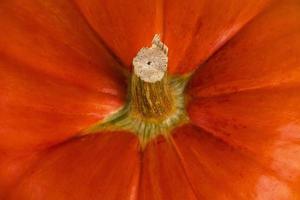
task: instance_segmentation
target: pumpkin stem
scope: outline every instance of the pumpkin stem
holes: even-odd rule
[[[165,117],[171,112],[173,103],[171,96],[170,88],[168,86],[167,68],[168,56],[167,58],[168,49],[165,44],[160,41],[159,35],[155,35],[152,42],[152,46],[148,48],[143,48],[138,52],[137,56],[133,59],[134,73],[131,80],[131,86],[130,90],[131,94],[131,108],[132,112],[136,115],[140,115],[145,118],[151,118],[156,119]]]
[[[129,97],[125,106],[114,114],[84,130],[83,134],[89,134],[104,131],[117,131],[124,130],[129,131],[137,135],[140,141],[140,145],[143,150],[147,144],[147,143],[159,135],[168,136],[173,128],[188,122],[188,118],[185,109],[185,98],[183,94],[184,89],[189,78],[189,75],[173,76],[167,74],[168,52],[167,46],[160,41],[159,35],[155,35],[152,42],[152,46],[141,49],[133,60],[134,72],[131,78],[131,84],[129,90]]]

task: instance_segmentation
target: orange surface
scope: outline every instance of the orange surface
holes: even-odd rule
[[[257,0],[197,1],[145,0],[139,1],[69,0],[2,0],[0,7],[0,199],[22,200],[57,199],[122,199],[135,200],[196,199],[295,200],[300,199],[300,21],[300,2],[296,0],[279,0],[269,1]],[[181,73],[195,71],[186,91],[189,101],[187,107],[190,123],[175,129],[169,139],[158,138],[151,142],[142,152],[139,148],[138,139],[132,133],[118,132],[105,132],[79,138],[75,136],[83,129],[104,118],[124,105],[126,94],[126,78],[132,59],[141,47],[149,45],[154,33],[161,33],[170,51],[170,73]]]
[[[275,3],[258,16],[240,31],[235,37],[216,53],[204,64],[197,70],[190,84],[190,88],[189,93],[195,96],[200,96],[205,97],[250,90],[257,90],[280,87],[284,85],[294,85],[296,86],[300,84],[300,59],[299,55],[300,49],[300,11],[300,5],[298,1],[280,1],[280,3]]]
[[[0,101],[0,149],[18,149],[41,148],[65,139],[75,134],[92,123],[96,122],[121,106],[125,95],[125,88],[124,79],[116,67],[116,63],[103,47],[96,37],[83,21],[73,5],[64,0],[57,3],[50,1],[9,1],[1,1],[0,11],[1,15],[0,20],[1,31],[0,36],[0,90],[2,94]]]
[[[59,200],[72,199],[76,200],[89,199],[127,199],[132,198],[136,195],[139,178],[139,165],[138,140],[134,135],[125,133],[101,133],[94,135],[85,137],[81,139],[72,140],[65,144],[46,151],[38,162],[26,172],[26,177],[14,186],[10,194],[5,197],[8,199],[16,199],[20,200],[24,199],[41,199],[50,200],[54,199]]]

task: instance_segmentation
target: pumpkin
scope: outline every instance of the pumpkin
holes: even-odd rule
[[[192,199],[242,199],[275,200],[300,199],[300,0],[189,0],[185,1],[173,0],[73,0],[1,0],[0,5],[0,155],[0,199],[34,200],[135,199]]]

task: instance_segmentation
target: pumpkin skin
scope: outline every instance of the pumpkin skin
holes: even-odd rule
[[[300,199],[300,104],[300,2],[296,0],[270,1],[246,0],[211,1],[201,0],[178,1],[170,0],[161,1],[81,0],[72,1],[18,0],[2,0],[0,4],[0,50],[0,89],[2,93],[0,100],[0,199],[185,199]],[[141,152],[137,137],[130,132],[103,132],[76,138],[81,130],[110,115],[125,104],[127,84],[126,80],[130,73],[132,59],[140,48],[149,43],[155,33],[162,33],[163,41],[169,46],[169,72],[176,75],[194,72],[185,93],[189,98],[187,109],[191,123],[174,128],[169,140],[159,137],[152,141]]]

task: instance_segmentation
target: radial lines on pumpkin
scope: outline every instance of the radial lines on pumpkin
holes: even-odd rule
[[[160,41],[159,35],[155,35],[152,41],[152,45],[149,47],[142,47],[133,60],[133,72],[130,81],[130,86],[128,90],[128,98],[127,102],[122,109],[113,114],[107,118],[93,125],[84,131],[84,134],[96,133],[102,131],[118,131],[122,130],[131,132],[138,136],[141,148],[145,147],[149,141],[160,135],[167,137],[173,128],[181,125],[187,122],[188,120],[185,109],[185,99],[183,94],[186,84],[189,79],[189,76],[172,76],[167,74],[168,54],[168,49],[166,45]]]

